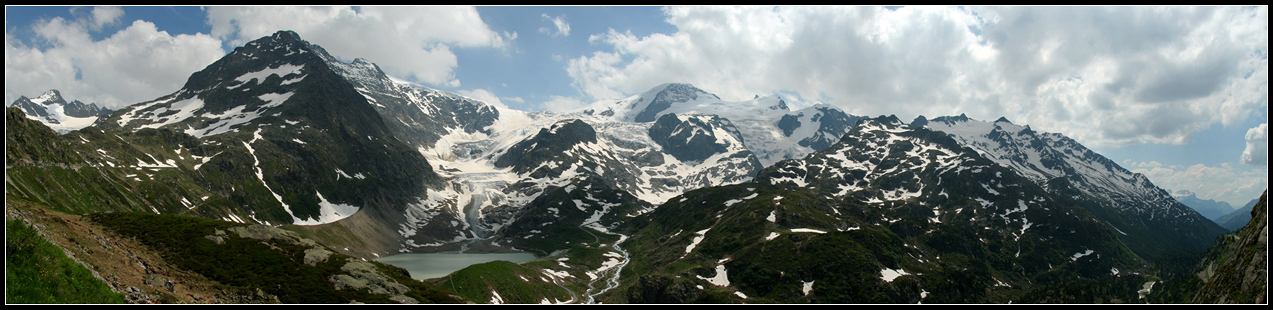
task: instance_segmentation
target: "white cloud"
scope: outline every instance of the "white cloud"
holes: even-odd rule
[[[508,106],[502,102],[500,98],[490,91],[483,89],[475,89],[473,90],[461,90],[457,91],[460,95],[481,101],[493,105],[503,108],[508,108]]]
[[[113,6],[100,6],[96,7],[71,7],[68,9],[73,18],[69,21],[83,26],[94,32],[101,31],[104,26],[118,24],[122,16],[125,14],[122,8]]]
[[[542,14],[542,19],[552,22],[555,29],[555,31],[544,27],[539,28],[539,32],[547,34],[551,36],[563,36],[561,37],[569,36],[571,29],[569,23],[565,22],[564,16],[552,17],[546,14]]]
[[[211,7],[207,10],[213,36],[227,40],[237,46],[280,30],[294,30],[305,40],[321,46],[333,55],[343,59],[363,58],[378,64],[386,73],[413,81],[441,86],[458,87],[460,82],[455,76],[456,56],[450,49],[484,47],[503,48],[516,37],[515,33],[502,35],[489,29],[473,7],[434,6],[360,7],[357,11],[349,7],[275,7],[256,6],[252,7]]]
[[[1163,165],[1157,161],[1141,162],[1132,162],[1129,160],[1125,160],[1123,163],[1130,167],[1141,168],[1151,168],[1162,167]]]
[[[1198,164],[1186,167],[1179,166],[1143,165],[1138,163],[1130,166],[1138,167],[1131,171],[1143,174],[1156,185],[1165,189],[1178,190],[1187,190],[1195,193],[1198,198],[1224,201],[1236,206],[1240,206],[1258,197],[1266,189],[1268,184],[1267,169],[1253,168],[1248,166],[1223,163],[1216,166],[1210,166]]]
[[[103,26],[117,23],[124,14],[123,8],[117,7],[112,7],[104,6],[102,7],[94,7],[91,12],[92,17],[89,22],[89,26],[94,30],[97,31],[101,30]]]
[[[91,16],[69,21],[60,17],[41,21],[32,26],[37,38],[49,46],[43,49],[34,47],[5,33],[5,101],[12,102],[20,96],[35,96],[51,89],[58,89],[66,99],[94,103],[115,109],[128,105],[154,99],[180,89],[191,73],[202,69],[226,54],[221,48],[221,41],[207,35],[171,35],[157,29],[153,23],[138,20],[101,41],[94,41],[89,34],[91,27],[108,24],[122,16],[121,10],[97,8]]]
[[[1268,143],[1267,122],[1248,130],[1245,136],[1246,142],[1246,146],[1241,157],[1241,162],[1245,164],[1260,166],[1267,166],[1268,162]]]
[[[588,104],[576,98],[561,96],[551,96],[549,100],[541,104],[542,108],[549,111],[559,112],[563,112],[575,110],[581,108]]]
[[[622,98],[668,82],[687,82],[730,100],[745,100],[755,95],[787,91],[797,96],[792,101],[825,101],[858,115],[939,116],[966,113],[971,117],[990,120],[1003,116],[1041,131],[1060,132],[1091,146],[1117,146],[1135,143],[1184,143],[1196,132],[1217,123],[1232,125],[1245,121],[1251,112],[1267,107],[1267,7],[1008,7],[968,8],[920,6],[890,10],[873,7],[680,7],[664,9],[668,22],[677,27],[677,33],[642,36],[612,30],[589,38],[606,49],[569,60],[566,68],[576,88],[592,100]]]

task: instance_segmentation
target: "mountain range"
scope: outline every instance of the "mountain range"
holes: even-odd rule
[[[1177,190],[1172,193],[1172,196],[1182,203],[1194,209],[1205,216],[1210,219],[1215,220],[1219,223],[1218,219],[1222,216],[1227,215],[1235,211],[1235,208],[1227,202],[1217,201],[1208,199],[1206,200],[1198,198],[1193,192],[1186,190]]]
[[[523,289],[455,291],[473,301],[507,300],[627,303],[737,302],[824,303],[1138,302],[1143,284],[1155,281],[1155,260],[1180,251],[1206,251],[1226,230],[1147,180],[1061,134],[1037,132],[1002,118],[991,123],[962,116],[920,117],[908,123],[891,116],[853,116],[827,104],[793,110],[777,95],[731,102],[689,84],[667,83],[627,98],[601,101],[567,112],[513,110],[392,78],[364,58],[345,63],[287,30],[245,44],[192,76],[181,89],[157,99],[124,107],[79,130],[55,133],[32,121],[41,118],[37,108],[67,106],[55,90],[6,113],[6,199],[74,214],[133,211],[201,217],[235,223],[286,227],[305,234],[335,253],[367,259],[403,252],[532,252],[543,262],[527,265],[541,280],[509,284]]]
[[[1257,203],[1258,199],[1254,199],[1242,207],[1228,214],[1221,216],[1216,219],[1217,224],[1219,224],[1223,227],[1232,231],[1248,225],[1248,224],[1252,219],[1252,215],[1253,209]]]
[[[100,107],[93,103],[85,104],[77,99],[67,103],[58,90],[50,90],[33,99],[22,95],[9,106],[21,109],[30,118],[38,121],[60,133],[64,133],[90,126],[102,118],[109,116],[113,111],[104,107]]]

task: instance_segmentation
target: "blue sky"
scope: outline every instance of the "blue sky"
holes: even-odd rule
[[[1002,116],[1040,131],[1064,133],[1169,190],[1190,190],[1200,197],[1242,205],[1267,188],[1268,7],[716,7],[589,6],[445,7],[229,7],[50,7],[6,6],[6,102],[58,88],[66,98],[118,107],[153,99],[177,90],[187,77],[244,43],[282,29],[292,30],[343,60],[367,58],[395,77],[516,109],[529,110],[569,110],[601,99],[619,99],[667,82],[691,83],[726,100],[741,100],[777,93],[795,108],[826,102],[858,116],[896,115],[903,119],[963,114],[987,121]]]

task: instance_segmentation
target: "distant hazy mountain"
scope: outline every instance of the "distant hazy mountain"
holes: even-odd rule
[[[1172,194],[1177,200],[1202,214],[1209,219],[1216,220],[1225,215],[1232,213],[1234,210],[1233,206],[1226,202],[1211,200],[1204,200],[1197,198],[1195,194],[1187,190],[1177,190]]]
[[[1232,231],[1244,226],[1252,219],[1251,216],[1252,209],[1259,199],[1254,199],[1241,207],[1234,211],[1219,217],[1214,221],[1223,227]]]
[[[109,116],[112,110],[98,106],[94,103],[86,104],[77,100],[67,103],[58,90],[50,90],[35,98],[29,98],[23,95],[9,106],[19,108],[30,118],[40,122],[60,133],[64,133],[90,126],[100,119]]]

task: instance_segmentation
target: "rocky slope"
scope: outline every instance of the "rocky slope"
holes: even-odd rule
[[[1130,172],[1107,158],[1060,134],[1037,132],[1026,126],[1016,125],[1002,118],[993,122],[977,121],[962,115],[953,117],[940,117],[929,120],[921,117],[912,122],[912,126],[921,126],[949,134],[962,145],[970,148],[995,163],[1012,169],[1052,194],[1072,199],[1118,232],[1118,236],[1140,256],[1150,260],[1163,254],[1186,249],[1200,251],[1209,248],[1214,237],[1225,233],[1225,229],[1175,199],[1166,191],[1154,185],[1143,175]]]
[[[1053,195],[1014,170],[991,161],[942,132],[908,126],[889,116],[862,121],[836,144],[802,159],[783,161],[760,172],[753,182],[692,191],[622,225],[633,238],[627,244],[635,259],[624,272],[626,295],[610,296],[614,302],[880,303],[1135,302],[1140,284],[1147,282],[1148,263],[1133,253],[1117,238],[1117,232],[1066,197]]]
[[[31,205],[6,203],[6,217],[27,222],[60,247],[77,262],[89,268],[95,276],[131,303],[346,303],[353,302],[386,303],[463,303],[468,301],[452,292],[411,279],[400,269],[339,254],[291,231],[260,225],[247,225],[194,218],[133,213],[100,214],[81,216],[52,212]]]
[[[1204,257],[1200,263],[1197,275],[1204,283],[1192,300],[1193,303],[1212,303],[1263,304],[1267,303],[1268,284],[1267,265],[1268,252],[1267,203],[1267,190],[1258,200],[1251,212],[1251,221],[1245,226],[1231,233],[1218,238],[1216,244]]]

